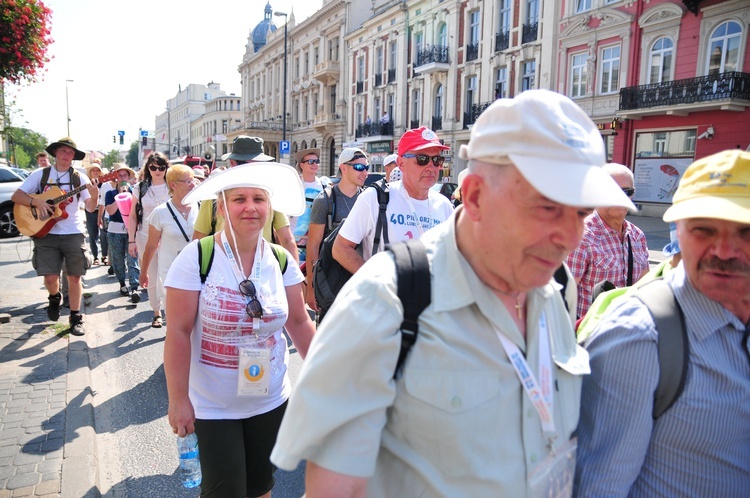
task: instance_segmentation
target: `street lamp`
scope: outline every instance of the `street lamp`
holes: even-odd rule
[[[287,60],[288,52],[287,47],[288,33],[287,29],[288,19],[287,13],[276,11],[273,15],[281,17],[282,15],[285,19],[284,30],[284,70],[283,93],[284,91],[283,100],[283,109],[282,132],[282,140],[286,142],[287,104],[287,66],[288,68]]]
[[[70,121],[71,121],[69,113],[68,94],[68,83],[71,82],[75,82],[72,80],[66,80],[65,82],[66,94],[66,106],[67,128],[67,136],[70,137]]]

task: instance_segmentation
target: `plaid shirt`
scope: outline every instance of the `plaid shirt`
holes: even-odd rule
[[[618,233],[608,226],[596,211],[586,218],[583,237],[577,249],[568,256],[567,263],[575,279],[580,280],[577,287],[578,293],[577,313],[579,317],[585,316],[592,302],[592,292],[595,285],[606,279],[618,287],[627,286],[628,260],[628,236],[632,244],[633,262],[633,284],[649,269],[647,241],[645,235],[640,229],[628,221],[624,220],[624,231],[622,243]]]

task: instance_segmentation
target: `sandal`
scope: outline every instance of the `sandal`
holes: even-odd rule
[[[93,260],[93,265],[100,265],[100,260],[97,258]]]
[[[103,265],[107,265],[109,264],[108,259],[106,256],[102,258],[101,262]]]
[[[162,317],[160,316],[155,316],[153,319],[151,326],[153,328],[161,328],[162,326]]]

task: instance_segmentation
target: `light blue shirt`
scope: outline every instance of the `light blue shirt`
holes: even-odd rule
[[[750,495],[750,362],[745,325],[725,308],[694,289],[687,279],[684,267],[680,265],[665,277],[684,312],[689,342],[689,362],[685,387],[679,399],[656,422],[652,417],[654,393],[658,380],[657,335],[651,316],[643,304],[632,297],[619,303],[596,328],[586,344],[590,357],[592,373],[584,378],[579,429],[579,446],[575,480],[576,496],[683,497],[745,497]]]

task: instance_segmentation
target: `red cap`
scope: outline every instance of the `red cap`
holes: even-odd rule
[[[441,144],[437,134],[425,126],[415,129],[407,130],[402,136],[398,145],[398,153],[400,156],[410,151],[417,151],[437,147],[443,150],[450,150],[449,146]]]

